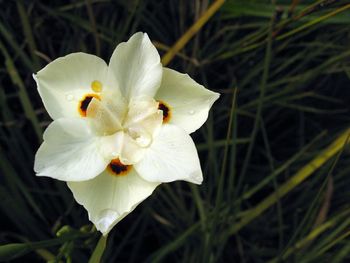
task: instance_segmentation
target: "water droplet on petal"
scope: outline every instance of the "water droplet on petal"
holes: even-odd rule
[[[109,229],[115,220],[117,220],[120,215],[117,211],[110,209],[104,209],[98,214],[96,224],[97,229],[104,233],[105,232]]]
[[[193,110],[191,110],[187,112],[191,115],[192,115],[196,112]]]
[[[146,132],[146,131],[139,128],[135,128],[131,127],[127,129],[129,136],[136,141],[137,144],[141,147],[147,147],[151,144],[152,140],[152,139],[151,135]]]
[[[135,139],[139,136],[138,134],[138,130],[133,128],[129,128],[128,127],[127,132],[131,138]]]
[[[66,97],[67,102],[68,101],[72,101],[74,98],[73,94],[67,94]]]
[[[119,158],[122,163],[127,165],[132,163],[130,161],[130,160],[124,157],[121,157]]]
[[[151,144],[152,140],[150,136],[141,136],[137,138],[136,137],[136,142],[137,142],[139,146],[143,147],[147,147]]]
[[[119,153],[117,151],[114,151],[110,152],[110,153],[108,157],[110,157],[107,159],[111,160],[109,159],[114,159],[118,157]]]

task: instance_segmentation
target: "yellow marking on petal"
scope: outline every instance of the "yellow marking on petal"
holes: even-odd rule
[[[87,109],[92,99],[95,98],[99,100],[101,100],[100,96],[96,94],[87,94],[85,95],[84,96],[82,100],[80,100],[80,101],[78,109],[79,112],[82,117],[86,117],[87,111]]]
[[[158,109],[163,111],[163,123],[165,123],[169,122],[169,121],[171,117],[171,111],[169,106],[165,103],[161,101],[157,101],[159,102]]]
[[[107,170],[111,175],[116,176],[124,176],[128,174],[132,168],[132,165],[125,165],[121,162],[118,157],[117,159],[113,159],[107,167]]]
[[[91,82],[91,88],[93,91],[98,93],[102,91],[103,86],[101,82],[97,80],[95,80]]]

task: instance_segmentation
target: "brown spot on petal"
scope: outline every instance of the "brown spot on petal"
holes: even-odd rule
[[[99,100],[101,100],[99,95],[95,94],[86,94],[81,101],[80,101],[78,110],[79,112],[82,117],[86,117],[87,109],[89,105],[89,104],[93,98],[95,98]]]
[[[122,164],[118,157],[117,159],[113,159],[107,167],[108,172],[112,175],[117,176],[122,176],[127,175],[130,170],[132,169],[132,165],[126,165]]]
[[[157,101],[159,102],[158,109],[163,111],[163,123],[165,123],[169,122],[171,115],[170,107],[165,103],[161,101]]]

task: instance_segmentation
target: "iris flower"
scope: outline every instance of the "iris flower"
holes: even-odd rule
[[[207,119],[209,110],[219,94],[206,89],[188,76],[161,66],[159,54],[146,33],[136,33],[129,40],[118,45],[114,51],[108,65],[99,57],[84,53],[73,53],[53,61],[33,76],[37,84],[38,90],[45,107],[53,121],[44,132],[42,144],[36,153],[34,168],[37,176],[46,176],[60,180],[66,181],[76,201],[85,207],[91,220],[99,231],[105,235],[122,219],[151,194],[159,184],[180,180],[201,184],[203,177],[196,148],[189,134],[197,130]]]

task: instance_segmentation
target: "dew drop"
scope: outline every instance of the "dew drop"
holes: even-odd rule
[[[196,112],[193,110],[191,110],[187,112],[191,115],[192,115]]]
[[[124,164],[130,164],[131,163],[130,160],[124,157],[125,158],[121,157],[120,156],[120,161]]]
[[[111,209],[104,209],[98,214],[96,224],[97,229],[101,231],[103,233],[108,231],[108,230],[116,219],[118,218],[120,214],[116,211]]]
[[[66,97],[67,102],[68,101],[72,101],[74,98],[75,97],[71,94],[67,94]]]
[[[143,147],[147,147],[151,144],[152,140],[149,136],[141,136],[137,138],[136,137],[136,141],[139,145],[139,146]]]

